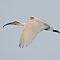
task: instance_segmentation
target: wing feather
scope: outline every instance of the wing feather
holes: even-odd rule
[[[22,33],[19,43],[19,47],[22,48],[24,47],[24,31],[23,29]]]
[[[24,43],[27,47],[29,45],[36,36],[37,34],[43,30],[44,30],[42,27],[42,26],[45,27],[45,25],[43,25],[35,21],[31,22],[29,22],[25,24],[23,29],[20,41],[20,47],[24,47]]]

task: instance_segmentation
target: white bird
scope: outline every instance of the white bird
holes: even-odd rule
[[[4,27],[11,24],[14,25],[24,26],[21,37],[19,43],[19,47],[23,48],[25,44],[27,46],[28,46],[36,36],[38,33],[44,30],[49,31],[60,33],[58,30],[54,30],[54,28],[50,27],[50,25],[45,21],[43,19],[32,16],[30,17],[30,21],[25,23],[20,23],[16,21],[9,23],[6,24],[2,27]]]

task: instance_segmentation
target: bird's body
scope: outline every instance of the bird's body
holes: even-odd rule
[[[48,27],[42,24],[39,24],[39,22],[36,22],[36,21],[31,21],[25,24],[23,29],[23,32],[22,32],[22,38],[20,39],[20,45],[22,45],[21,42],[25,43],[26,46],[28,46],[32,41],[38,33],[44,30],[44,27],[46,27],[47,28]],[[42,27],[42,26],[44,26]],[[24,40],[24,41],[23,41]],[[21,47],[21,46],[20,47]]]
[[[19,43],[19,45],[22,49],[24,46],[24,45],[28,46],[36,36],[38,33],[44,30],[51,30],[50,26],[47,22],[42,19],[32,16],[30,17],[30,21],[25,23],[21,23],[14,21],[16,22],[12,22],[5,25],[3,27],[10,24],[19,25],[24,26],[21,37]],[[52,29],[53,32],[57,32],[56,31],[60,33],[59,31]]]

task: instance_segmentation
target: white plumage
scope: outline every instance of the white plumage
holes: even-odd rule
[[[42,19],[32,16],[30,17],[30,21],[26,23],[21,23],[14,21],[16,22],[12,22],[4,25],[3,27],[7,25],[14,24],[12,25],[17,25],[24,26],[21,36],[19,43],[19,45],[22,49],[23,48],[25,44],[27,46],[33,41],[31,40],[35,40],[34,39],[38,33],[44,30],[50,30],[51,31],[60,33],[59,31],[52,29],[51,28],[49,24],[45,21]]]

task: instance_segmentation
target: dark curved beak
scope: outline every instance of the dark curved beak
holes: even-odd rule
[[[8,23],[3,26],[4,27],[8,25],[18,25],[20,23],[16,21],[13,22],[9,23]]]

